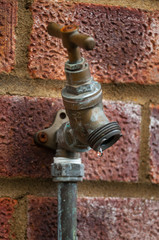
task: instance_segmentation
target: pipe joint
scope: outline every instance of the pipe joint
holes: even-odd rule
[[[51,173],[53,177],[53,181],[58,182],[74,182],[81,181],[83,180],[84,172],[84,166],[85,165],[81,164],[81,158],[74,159],[61,157],[55,157],[54,159],[54,163],[51,164]]]

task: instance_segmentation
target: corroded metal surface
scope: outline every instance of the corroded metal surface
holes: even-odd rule
[[[84,166],[83,164],[69,163],[54,163],[52,164],[51,173],[54,181],[61,182],[76,182],[81,181],[83,180],[84,172]],[[69,162],[69,159],[68,160]]]
[[[54,119],[53,125],[48,128],[39,131],[35,134],[34,138],[37,144],[42,146],[50,148],[56,150],[57,146],[56,135],[57,130],[60,129],[60,128],[63,124],[68,122],[69,120],[67,116],[66,111],[64,109],[60,109],[57,113],[56,116],[55,121]]]
[[[76,236],[77,234],[77,183],[73,183],[71,182],[67,183],[63,182],[65,183],[59,183],[58,186],[58,240],[77,240]]]

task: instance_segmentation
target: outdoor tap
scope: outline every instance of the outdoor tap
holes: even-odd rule
[[[58,111],[52,126],[46,129],[41,130],[35,134],[35,142],[41,146],[50,148],[55,150],[56,152],[51,165],[51,173],[54,182],[58,182],[58,240],[62,240],[66,239],[71,240],[77,240],[77,182],[82,181],[84,176],[84,165],[81,160],[80,152],[88,151],[91,148],[98,152],[101,156],[103,151],[114,144],[121,137],[121,130],[117,122],[110,122],[105,115],[103,110],[101,85],[93,79],[90,73],[88,64],[80,53],[80,47],[86,50],[91,50],[95,47],[95,42],[93,38],[87,35],[78,32],[78,27],[74,25],[62,26],[54,23],[50,23],[47,29],[49,34],[62,39],[63,45],[67,50],[69,60],[65,63],[66,85],[62,90],[62,97],[65,108]]]
[[[74,25],[62,26],[55,23],[50,23],[47,28],[48,32],[51,36],[57,37],[62,39],[63,45],[67,50],[69,60],[65,63],[66,85],[62,90],[62,96],[65,110],[61,110],[58,114],[52,127],[38,132],[35,137],[36,142],[41,145],[55,149],[64,149],[69,152],[83,152],[88,150],[91,148],[101,152],[113,145],[121,136],[121,129],[117,122],[110,122],[104,113],[102,101],[102,92],[101,85],[91,76],[88,64],[82,56],[81,58],[80,47],[86,50],[91,50],[95,47],[95,42],[93,38],[87,35],[78,32],[78,27]],[[47,135],[47,141],[41,141],[39,137],[42,133]],[[65,117],[60,117],[61,113],[65,114]]]

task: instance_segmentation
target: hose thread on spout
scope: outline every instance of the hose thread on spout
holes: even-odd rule
[[[88,142],[90,147],[96,151],[99,151],[101,149],[102,151],[108,148],[114,144],[121,136],[121,129],[117,122],[111,122],[103,126],[98,128],[91,133],[88,137]]]

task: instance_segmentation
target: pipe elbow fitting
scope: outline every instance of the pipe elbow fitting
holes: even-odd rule
[[[103,151],[108,148],[112,146],[121,136],[121,131],[120,127],[117,122],[109,122],[103,111],[101,102],[94,107],[88,109],[84,109],[80,111],[73,111],[66,109],[67,114],[69,118],[70,122],[65,124],[58,130],[57,135],[57,141],[60,147],[63,147],[69,151],[82,152],[88,151],[91,148],[97,151]]]
[[[109,122],[109,121],[105,115],[103,110],[103,106],[101,102],[100,104],[99,104],[90,110],[92,112],[90,115],[90,126],[89,131],[87,137],[87,142],[90,147],[96,151],[103,151],[108,148],[112,146],[121,136],[121,131],[120,127],[117,122]]]

